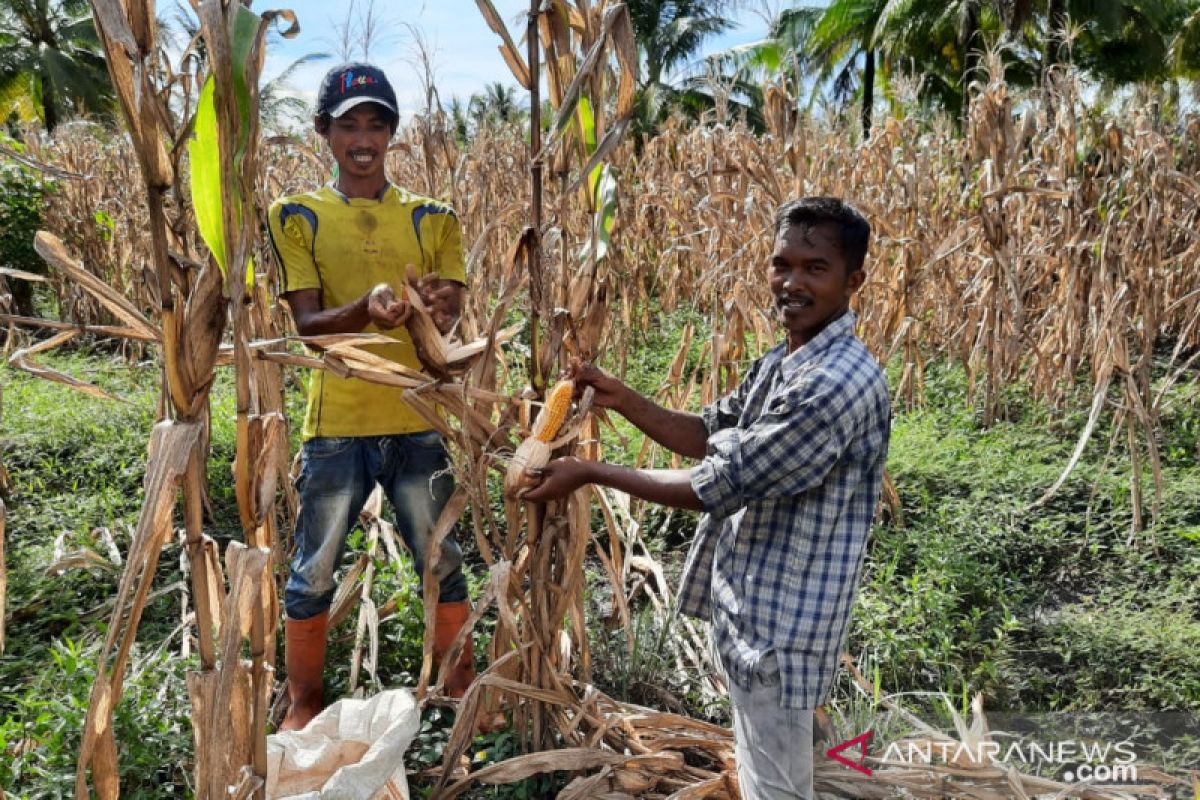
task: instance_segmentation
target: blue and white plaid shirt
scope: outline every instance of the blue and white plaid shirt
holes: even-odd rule
[[[790,355],[784,342],[760,358],[734,392],[702,411],[709,434],[706,459],[692,470],[691,483],[705,509],[683,571],[680,600],[683,613],[712,620],[715,645],[732,680],[747,689],[752,675],[779,671],[783,708],[816,709],[831,688],[847,631],[884,470],[890,430],[890,397],[882,369],[854,333],[855,314],[848,312]]]

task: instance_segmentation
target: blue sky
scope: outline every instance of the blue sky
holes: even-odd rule
[[[517,84],[498,53],[499,38],[487,27],[473,0],[376,0],[377,13],[383,18],[384,33],[371,52],[371,60],[383,67],[393,82],[405,117],[425,104],[412,62],[414,53],[413,38],[408,26],[419,30],[434,52],[436,84],[444,102],[457,95],[465,100],[485,84],[497,80],[513,86]],[[273,39],[268,51],[263,77],[270,79],[302,54],[322,51],[336,54],[335,31],[346,18],[350,0],[281,0],[264,4],[260,1],[254,7],[289,7],[297,14],[302,32],[293,40]],[[768,27],[763,15],[783,4],[780,0],[748,0],[742,9],[733,13],[737,28],[710,41],[704,51],[713,52],[763,38]],[[332,59],[302,66],[290,81],[298,95],[311,102],[321,76],[336,62]],[[516,41],[524,32],[528,0],[492,0]],[[173,0],[159,0],[160,13],[172,16]]]

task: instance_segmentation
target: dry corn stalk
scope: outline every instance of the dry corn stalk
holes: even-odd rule
[[[250,212],[257,167],[257,88],[267,24],[277,16],[291,18],[290,12],[266,12],[260,19],[238,3],[193,2],[213,73],[211,103],[202,107],[212,128],[197,126],[196,142],[204,141],[219,163],[211,166],[217,192],[218,230],[204,230],[210,250],[207,260],[169,256],[171,235],[195,242],[167,223],[165,194],[180,187],[178,166],[192,122],[171,116],[171,71],[160,67],[153,6],[144,0],[93,0],[95,18],[112,78],[135,145],[145,189],[159,325],[148,324],[127,298],[108,296],[102,281],[79,269],[70,275],[130,327],[161,340],[165,395],[171,420],[156,427],[148,463],[146,500],[99,661],[76,773],[76,795],[87,796],[88,771],[97,794],[106,800],[118,796],[117,750],[112,733],[112,710],[120,698],[124,669],[163,544],[170,540],[171,513],[178,487],[182,485],[185,540],[191,568],[201,671],[189,675],[197,760],[196,788],[198,798],[225,797],[228,786],[259,795],[266,767],[265,729],[268,696],[272,688],[277,599],[268,569],[274,544],[276,478],[286,467],[286,426],[282,414],[282,381],[275,364],[250,358],[249,337],[274,334],[262,287],[246,288],[247,267],[258,224]],[[237,407],[235,491],[248,550],[229,551],[232,585],[225,601],[215,546],[202,530],[206,484],[208,396],[229,306],[233,311],[233,354]],[[193,152],[192,170],[212,164]],[[47,258],[71,265],[51,247]],[[235,73],[248,97],[236,97]],[[247,643],[251,660],[243,663],[240,652]],[[195,268],[192,275],[179,269],[181,260]]]
[[[575,385],[572,379],[564,379],[557,382],[548,395],[537,417],[530,434],[516,449],[505,476],[504,487],[505,496],[514,499],[518,498],[521,491],[533,485],[533,480],[526,471],[540,469],[548,463],[551,452],[556,445],[555,438],[570,412]]]

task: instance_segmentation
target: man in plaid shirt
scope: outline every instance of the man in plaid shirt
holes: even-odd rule
[[[743,383],[731,394],[697,415],[664,409],[595,367],[584,368],[576,382],[594,387],[596,404],[615,409],[662,446],[703,461],[689,470],[640,470],[571,458],[557,459],[535,474],[542,481],[524,496],[534,503],[560,497],[587,483],[606,485],[652,502],[705,512],[685,565],[680,593],[682,612],[712,620],[714,646],[730,679],[740,788],[746,798],[811,798],[813,713],[829,693],[847,632],[885,463],[890,426],[890,400],[882,370],[854,333],[855,318],[848,301],[863,284],[870,225],[855,209],[834,198],[812,197],[786,204],[776,213],[774,249],[766,277],[787,338],[755,363]]]

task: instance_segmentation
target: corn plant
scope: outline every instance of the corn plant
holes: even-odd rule
[[[164,197],[176,184],[183,141],[191,125],[173,126],[168,102],[177,76],[161,68],[153,4],[98,1],[92,5],[113,82],[126,118],[143,179],[148,214],[158,325],[148,321],[133,304],[76,264],[60,241],[45,233],[37,236],[38,251],[63,273],[75,279],[130,330],[161,345],[166,412],[153,431],[146,471],[146,498],[101,654],[84,730],[76,778],[76,796],[87,796],[89,777],[97,795],[108,798],[119,795],[117,750],[112,731],[112,709],[120,700],[123,675],[163,543],[171,538],[175,494],[182,486],[183,512],[199,643],[200,670],[188,676],[197,757],[196,780],[198,797],[222,797],[231,785],[244,795],[261,794],[266,768],[265,728],[273,661],[277,600],[271,577],[275,490],[279,469],[286,466],[286,422],[282,414],[281,381],[269,365],[251,363],[247,344],[251,335],[271,333],[269,317],[261,311],[266,294],[256,289],[249,247],[256,233],[251,208],[257,146],[257,87],[265,32],[275,14],[254,15],[238,3],[194,2],[212,73],[201,92],[193,124],[198,134],[192,148],[192,186],[200,232],[208,246],[208,260],[187,259],[188,273],[169,254],[170,233]],[[226,553],[227,589],[214,541],[203,533],[208,395],[229,309],[232,313],[238,413],[235,485],[246,544],[234,543]],[[246,642],[252,660],[244,664],[239,653]]]

